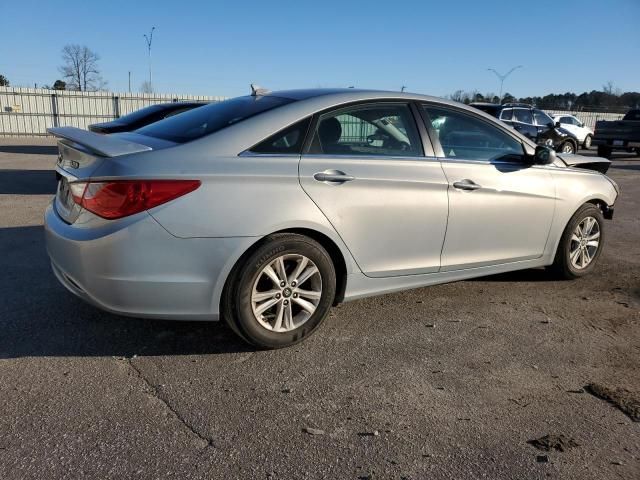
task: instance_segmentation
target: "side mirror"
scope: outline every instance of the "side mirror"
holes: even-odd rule
[[[535,150],[534,161],[535,164],[545,165],[553,163],[556,159],[556,154],[555,150],[551,147],[544,145],[538,145]]]
[[[561,123],[558,121],[556,121],[554,126],[557,128],[560,128],[561,127]]]

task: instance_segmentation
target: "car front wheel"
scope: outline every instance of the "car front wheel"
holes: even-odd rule
[[[232,275],[226,288],[223,300],[223,315],[228,325],[247,342],[262,348],[279,348],[292,345],[304,339],[317,329],[327,315],[335,297],[336,276],[331,257],[319,243],[301,234],[273,234],[266,238],[263,244],[247,257]]]
[[[583,148],[586,149],[590,149],[592,140],[592,136],[591,135],[587,135],[584,140],[583,144]]]
[[[576,148],[573,143],[569,141],[565,141],[560,147],[560,152],[562,153],[569,154],[573,154],[576,152]]]
[[[560,278],[573,279],[586,275],[594,268],[601,253],[604,241],[604,220],[601,210],[594,204],[585,204],[575,213],[567,225],[559,243],[552,269]]]

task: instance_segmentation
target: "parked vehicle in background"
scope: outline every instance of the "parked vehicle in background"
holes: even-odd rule
[[[155,104],[130,113],[112,121],[108,122],[92,124],[87,127],[90,131],[103,134],[107,134],[132,131],[155,122],[183,112],[206,105],[206,102],[170,102],[172,103]]]
[[[585,125],[585,124],[573,115],[561,114],[557,114],[553,116],[553,121],[560,123],[561,127],[576,136],[579,143],[583,148],[588,149],[591,147],[593,135],[593,130]]]
[[[579,143],[577,137],[567,130],[563,128],[542,110],[535,108],[530,105],[517,103],[498,104],[475,102],[469,105],[492,115],[513,127],[517,131],[538,144],[552,146],[556,151],[569,154],[577,152]]]
[[[598,155],[606,158],[610,158],[613,150],[623,150],[627,152],[634,152],[640,156],[640,109],[632,109],[624,116],[622,120],[608,121],[603,120],[596,122],[596,127],[592,144],[597,146],[598,150]]]
[[[214,320],[222,317],[240,337],[258,346],[276,348],[298,343],[316,330],[334,304],[368,296],[521,269],[549,266],[562,278],[572,279],[591,273],[603,248],[606,232],[605,219],[611,219],[619,188],[608,177],[586,167],[593,159],[556,153],[551,147],[537,145],[493,117],[462,104],[417,94],[346,89],[317,89],[260,93],[211,104],[128,133],[101,135],[71,127],[50,128],[49,132],[60,138],[57,170],[61,175],[57,193],[45,214],[46,244],[55,275],[69,291],[100,308],[125,315],[158,318]],[[583,169],[567,167],[565,157],[582,159]]]

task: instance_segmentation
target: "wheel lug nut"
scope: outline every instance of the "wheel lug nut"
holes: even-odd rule
[[[284,302],[284,305],[288,305],[289,301],[288,303],[288,300],[284,300],[283,304]]]
[[[291,286],[295,287],[296,286],[296,282],[295,281],[291,283]]]
[[[297,292],[296,294],[295,292],[293,295],[293,298],[297,298],[298,296]]]
[[[276,297],[277,299],[281,298],[281,294],[277,293],[279,294],[276,294]]]
[[[284,281],[283,280],[280,284],[281,287],[285,287],[285,285],[286,285]]]

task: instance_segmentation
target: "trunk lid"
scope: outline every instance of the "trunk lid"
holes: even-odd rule
[[[55,201],[56,210],[63,220],[69,223],[74,223],[81,211],[81,207],[74,202],[69,185],[74,182],[89,179],[102,163],[112,158],[169,147],[175,145],[171,142],[129,133],[124,134],[102,135],[72,127],[48,128],[49,133],[59,138],[58,145],[58,157],[56,165],[56,171],[58,179],[58,186]]]

